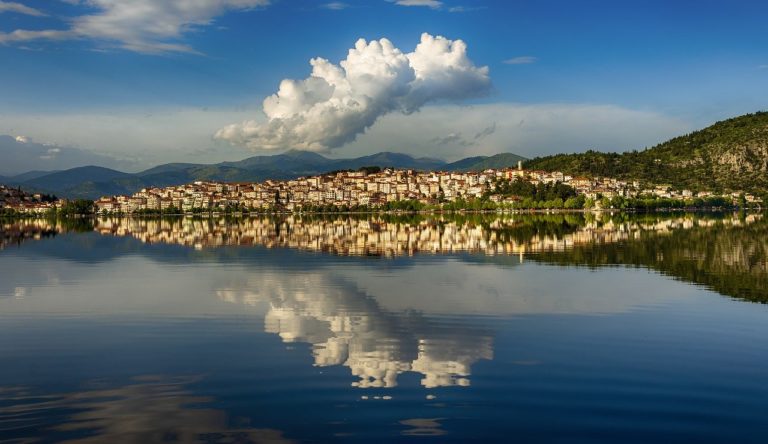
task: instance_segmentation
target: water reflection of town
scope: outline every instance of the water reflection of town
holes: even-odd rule
[[[480,360],[493,358],[492,337],[488,331],[468,325],[457,324],[455,320],[425,317],[420,312],[391,312],[385,309],[372,297],[348,282],[319,273],[302,273],[286,279],[269,279],[255,278],[239,285],[226,286],[216,291],[217,296],[223,301],[248,305],[268,304],[269,308],[265,318],[265,332],[277,334],[286,343],[311,343],[314,365],[321,367],[344,365],[359,379],[351,385],[361,388],[380,387],[396,387],[398,375],[407,372],[422,374],[421,385],[427,388],[470,385],[471,365]]]
[[[62,231],[54,221],[39,219],[32,219],[23,221],[8,221],[4,223],[0,223],[0,250],[11,245],[19,245],[25,241],[34,240],[39,240],[55,236]]]
[[[624,218],[607,215],[552,215],[527,215],[488,217],[457,217],[453,216],[402,218],[314,218],[288,217],[277,219],[261,218],[226,220],[184,218],[176,219],[144,219],[130,218],[98,220],[94,229],[104,235],[131,236],[147,243],[179,244],[199,249],[229,245],[279,247],[354,256],[396,256],[423,253],[442,254],[460,252],[482,253],[489,255],[505,255],[569,250],[577,245],[614,243],[635,239],[649,233],[663,235],[677,230],[718,225],[739,226],[752,223],[762,216],[757,213],[745,217],[705,218],[691,216],[665,217]]]
[[[67,219],[33,218],[24,218],[20,219],[12,218],[0,219],[0,250],[15,245],[19,246],[28,241],[38,241],[53,238],[60,234],[72,232],[88,232],[93,231],[94,227],[93,220],[89,218]]]
[[[676,217],[660,215],[644,217],[616,217],[612,215],[571,214],[537,215],[519,215],[460,217],[446,216],[399,218],[395,217],[346,218],[305,218],[294,216],[279,218],[208,219],[192,218],[113,218],[71,223],[46,219],[32,219],[0,223],[0,248],[30,240],[39,240],[70,232],[95,231],[104,235],[129,236],[146,243],[178,244],[198,249],[226,246],[262,246],[270,248],[288,248],[355,256],[395,256],[428,253],[440,254],[466,252],[494,255],[565,251],[579,245],[608,244],[637,239],[646,234],[665,235],[677,230],[718,226],[733,227],[748,225],[762,218],[762,214],[735,215],[724,217],[702,217],[690,214]]]

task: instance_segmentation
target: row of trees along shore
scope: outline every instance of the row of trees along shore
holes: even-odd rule
[[[441,196],[436,196],[432,204],[416,200],[391,201],[378,206],[356,205],[325,205],[305,204],[291,212],[299,213],[392,212],[429,212],[546,210],[586,210],[609,209],[646,211],[682,209],[736,209],[761,208],[756,204],[749,204],[742,194],[735,203],[730,197],[718,196],[685,199],[665,198],[649,195],[643,195],[636,197],[603,197],[599,195],[594,199],[578,194],[573,187],[559,182],[548,184],[535,184],[519,179],[515,181],[498,180],[491,184],[480,198],[460,199],[449,201]],[[278,204],[265,208],[251,208],[241,204],[231,204],[225,207],[196,208],[185,210],[171,206],[165,209],[140,209],[130,214],[138,216],[149,216],[187,214],[199,215],[215,213],[234,214],[250,213],[263,214],[288,212]],[[59,209],[53,209],[47,214],[57,216],[90,215],[95,214],[94,201],[78,199],[68,202]],[[11,209],[0,209],[0,216],[16,216],[21,214]],[[118,213],[98,213],[102,214],[120,214]]]

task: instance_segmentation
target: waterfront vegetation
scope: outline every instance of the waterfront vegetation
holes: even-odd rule
[[[744,202],[734,203],[731,199],[720,197],[681,199],[663,198],[652,196],[643,196],[635,198],[618,197],[593,199],[580,195],[566,199],[558,198],[550,200],[535,200],[527,198],[510,202],[495,202],[488,199],[458,199],[454,201],[435,204],[428,204],[415,200],[408,200],[389,202],[379,206],[357,205],[353,206],[321,205],[309,205],[290,211],[274,206],[267,208],[250,208],[240,205],[232,205],[221,207],[182,209],[171,207],[164,209],[141,209],[129,214],[114,212],[94,212],[92,201],[81,201],[76,204],[68,204],[60,209],[52,209],[44,213],[33,214],[23,213],[7,208],[0,209],[0,217],[39,217],[114,216],[152,217],[178,215],[208,216],[215,215],[245,215],[295,213],[293,214],[356,213],[376,214],[385,213],[445,213],[468,212],[506,212],[558,210],[571,211],[594,211],[617,210],[646,212],[651,211],[695,210],[761,210],[762,206]]]
[[[61,208],[52,210],[54,215],[66,217],[80,215],[90,215],[94,213],[94,205],[93,201],[85,199],[75,199],[77,200],[67,201]]]
[[[531,196],[496,202],[485,196],[481,198],[459,199],[434,203],[426,203],[416,200],[404,200],[388,202],[378,206],[362,205],[316,205],[308,204],[292,211],[286,210],[277,205],[266,208],[250,208],[243,205],[230,205],[221,207],[182,209],[171,207],[164,209],[140,209],[131,214],[137,216],[156,216],[182,214],[195,215],[226,214],[233,215],[291,213],[396,213],[409,212],[414,213],[427,212],[499,212],[545,210],[635,210],[639,211],[708,210],[760,209],[760,205],[748,203],[742,198],[736,204],[731,199],[720,196],[684,199],[664,198],[651,195],[629,198],[618,196],[610,198],[598,196],[598,200],[579,195],[571,194],[567,191],[543,193],[538,191]],[[114,213],[103,212],[99,215],[110,215]]]

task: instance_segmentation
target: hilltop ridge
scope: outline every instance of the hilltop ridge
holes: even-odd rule
[[[535,158],[525,163],[526,168],[562,172],[575,175],[600,176],[629,180],[639,180],[647,183],[666,184],[678,189],[702,190],[707,189],[718,192],[745,191],[763,194],[768,192],[768,112],[757,112],[721,121],[703,129],[675,138],[645,150],[620,153],[607,153],[589,150],[583,153],[561,154]]]

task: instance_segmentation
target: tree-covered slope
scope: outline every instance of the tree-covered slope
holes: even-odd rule
[[[536,158],[526,163],[526,168],[552,171],[557,170],[576,175],[605,176],[626,179],[637,179],[647,183],[668,184],[681,189],[723,191],[743,190],[761,193],[768,192],[768,112],[759,112],[722,121],[704,129],[675,138],[646,150],[621,153],[604,153],[593,151],[575,154],[563,154]]]
[[[464,159],[446,165],[442,168],[448,171],[480,171],[491,168],[497,169],[501,168],[516,167],[518,162],[529,160],[524,157],[511,153],[501,153],[491,156],[477,156]]]

